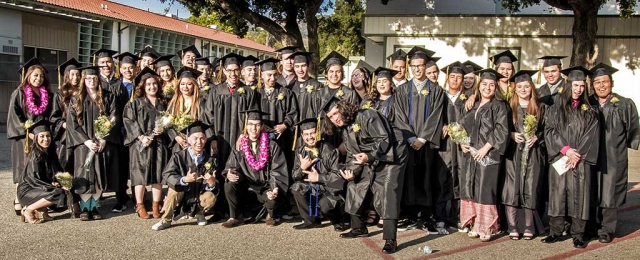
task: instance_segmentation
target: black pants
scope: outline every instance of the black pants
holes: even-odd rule
[[[616,230],[617,222],[617,208],[598,208],[598,221],[602,224],[598,231],[598,235],[606,235],[610,236],[615,234]]]
[[[314,212],[309,212],[309,196],[312,196],[308,192],[304,192],[292,191],[291,193],[295,199],[296,204],[301,217],[308,223],[313,223],[319,221],[319,215],[318,213],[318,217],[310,215],[315,215],[316,211],[320,213],[320,212],[330,220],[332,224],[338,224],[340,221],[340,202],[337,203],[335,207],[334,207],[329,199],[321,194],[318,200],[319,211],[316,207],[315,200],[315,195],[312,199],[312,211]]]
[[[383,222],[383,239],[386,240],[396,240],[397,230],[397,223],[398,221],[394,219],[393,220],[389,219],[384,219]],[[366,228],[365,220],[361,217],[356,215],[351,215],[351,225],[352,229],[362,229]]]
[[[550,227],[550,235],[562,236],[562,234],[565,229],[565,216],[551,216],[549,221]],[[581,219],[575,218],[571,218],[571,224],[570,233],[573,238],[577,238],[583,240],[584,233],[587,221]]]
[[[245,205],[250,204],[251,200],[256,200],[260,203],[266,208],[269,215],[273,217],[273,212],[276,208],[278,199],[274,200],[269,200],[265,191],[260,194],[248,190],[249,186],[245,183],[231,182],[225,182],[224,186],[224,190],[229,207],[230,218],[238,218],[238,213],[241,205]],[[280,198],[284,193],[278,195],[278,198]]]

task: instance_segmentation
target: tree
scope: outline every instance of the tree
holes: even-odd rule
[[[362,17],[365,11],[364,6],[364,0],[336,0],[335,5],[334,13],[330,15],[319,16],[319,40],[321,48],[320,51],[320,57],[324,57],[325,55],[334,50],[346,56],[354,55],[359,56],[364,53],[365,45],[365,41],[362,36]]]
[[[206,14],[202,14],[199,16],[193,16],[193,15],[186,19],[188,22],[204,26],[216,25],[218,30],[230,33],[233,33],[234,30],[232,26],[228,25],[221,21],[220,17],[215,13],[210,13]]]
[[[513,13],[519,12],[521,8],[524,8],[539,4],[543,1],[551,6],[562,10],[573,11],[574,19],[572,30],[572,36],[573,42],[571,60],[571,65],[581,65],[589,68],[594,64],[598,54],[598,48],[596,40],[597,31],[598,27],[597,22],[597,13],[607,1],[605,0],[500,0],[503,7]],[[617,0],[619,12],[621,18],[628,18],[634,13],[634,9],[637,3],[637,0]]]

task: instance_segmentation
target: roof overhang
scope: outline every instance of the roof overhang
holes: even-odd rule
[[[86,15],[85,13],[71,10],[65,8],[61,8],[54,6],[42,4],[35,2],[31,1],[13,0],[0,0],[0,7],[5,7],[26,12],[43,14],[51,16],[74,20],[76,21],[93,22],[97,23],[101,21],[100,19],[94,16]]]

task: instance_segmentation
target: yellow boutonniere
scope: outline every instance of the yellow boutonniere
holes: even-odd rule
[[[212,166],[211,162],[206,162],[204,166],[206,170],[210,170]]]
[[[429,91],[425,88],[423,88],[420,92],[421,95],[424,96],[428,95],[429,93]]]
[[[240,87],[242,88],[238,88],[237,93],[240,94],[244,94],[245,92],[244,88]]]
[[[563,89],[563,87],[559,87],[557,93],[562,93]]]
[[[463,101],[467,99],[467,96],[465,94],[461,94],[459,97],[460,100]]]
[[[610,100],[611,103],[615,105],[615,104],[619,102],[619,99],[618,98],[614,96],[614,98],[613,96]]]
[[[314,90],[314,86],[310,85],[306,87],[306,90],[308,93],[312,93]]]
[[[255,85],[250,87],[251,89],[252,90],[256,90],[257,86]]]
[[[316,148],[311,148],[305,147],[305,149],[304,150],[308,152],[313,156],[311,157],[317,158],[319,155],[319,150]]]
[[[277,97],[277,100],[281,100],[280,101],[284,100],[285,96],[284,93],[280,93]]]
[[[360,126],[357,124],[353,124],[352,126],[352,130],[356,133],[360,131]]]
[[[585,104],[582,104],[581,107],[581,109],[585,111],[588,110],[589,107]]]
[[[337,97],[342,97],[344,95],[344,91],[341,89],[337,91],[335,95]]]
[[[370,101],[368,101],[364,104],[363,104],[361,108],[364,109],[371,109],[372,107],[372,101],[368,100]]]

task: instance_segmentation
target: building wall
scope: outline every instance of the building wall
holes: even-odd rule
[[[23,41],[23,45],[51,49],[64,50],[68,52],[68,57],[73,57],[77,56],[77,23],[72,21],[66,20],[40,15],[29,13],[23,13],[22,17],[23,23],[22,33]]]

